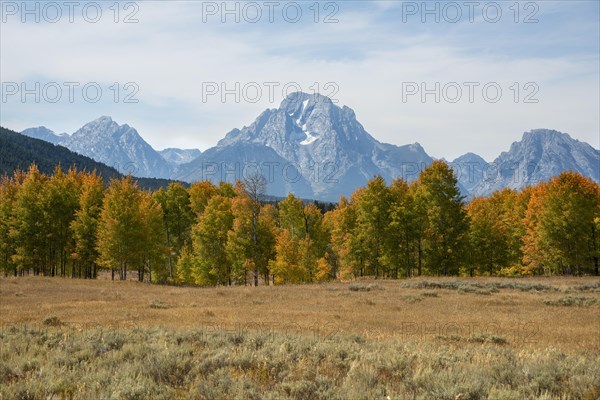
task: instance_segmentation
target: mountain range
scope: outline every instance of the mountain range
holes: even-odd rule
[[[120,126],[108,116],[104,116],[88,123],[71,135],[63,134],[57,135],[48,128],[41,127],[26,129],[22,134],[63,146],[74,152],[91,158],[97,161],[112,167],[123,173],[130,173],[135,176],[140,177],[169,178],[172,171],[171,164],[150,146],[139,134],[135,129],[126,124]]]
[[[64,147],[42,140],[23,135],[0,126],[0,176],[6,175],[11,176],[16,170],[27,171],[32,164],[36,164],[39,171],[48,175],[52,174],[58,166],[65,172],[73,167],[78,171],[96,172],[107,183],[113,178],[118,178],[123,175],[115,169],[85,156],[75,153]],[[167,187],[173,181],[164,179],[148,178],[136,178],[138,183],[143,189],[154,190]]]
[[[248,126],[231,130],[213,147],[203,152],[171,148],[160,151],[154,150],[132,126],[118,124],[106,115],[88,123],[71,135],[57,134],[45,127],[25,129],[22,134],[57,144],[127,173],[140,177],[168,178],[191,182],[200,180],[231,181],[259,172],[267,179],[267,193],[276,196],[284,196],[291,192],[301,197],[336,202],[340,195],[348,195],[377,174],[389,181],[398,176],[410,181],[418,176],[418,172],[433,161],[419,143],[400,146],[380,142],[367,132],[357,119],[353,110],[347,106],[339,107],[326,96],[296,92],[284,99],[278,108],[265,110]],[[501,153],[491,164],[476,154],[468,153],[450,162],[457,175],[461,191],[466,197],[487,195],[495,190],[508,187],[516,189],[548,179],[566,170],[574,170],[600,183],[600,151],[588,144],[571,138],[568,134],[546,129],[535,129],[525,133],[521,141],[513,143],[508,151]]]

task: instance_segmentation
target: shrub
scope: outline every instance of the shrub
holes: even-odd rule
[[[412,304],[413,303],[419,302],[423,300],[423,298],[418,296],[408,295],[407,296],[403,296],[400,298],[404,301]]]
[[[507,339],[502,336],[498,335],[493,335],[485,333],[474,333],[467,341],[478,343],[491,343],[496,344],[503,345],[508,343]]]
[[[585,307],[595,305],[599,303],[598,299],[590,297],[578,296],[572,296],[568,295],[555,300],[548,299],[544,300],[544,304],[554,306],[574,306]]]
[[[464,284],[464,285],[459,286],[458,291],[460,293],[473,293],[477,291],[476,287],[473,286],[468,284]]]
[[[523,291],[546,292],[555,291],[559,291],[559,288],[538,283],[516,282],[491,282],[485,283],[459,280],[455,281],[415,281],[403,282],[399,285],[405,288],[428,289],[441,289],[456,290],[461,293],[474,293],[479,289],[483,290],[484,289],[491,291],[493,293],[499,291],[499,289],[507,289]]]
[[[566,292],[600,292],[600,281],[595,281],[597,282],[591,283],[583,284],[575,286],[569,287],[571,288],[566,289]]]
[[[435,338],[441,340],[449,342],[457,342],[480,343],[488,343],[502,345],[509,343],[505,337],[497,335],[493,335],[486,333],[473,333],[470,337],[466,337],[459,335],[455,334],[447,335],[436,335]]]
[[[55,327],[63,325],[62,321],[57,317],[52,315],[53,316],[48,316],[43,319],[42,322],[43,324],[47,326],[51,326]]]
[[[151,308],[158,309],[168,309],[174,307],[170,304],[159,300],[153,300],[149,303],[149,307]]]
[[[383,290],[382,286],[378,284],[352,284],[347,287],[351,291],[368,291],[366,292],[373,290]]]

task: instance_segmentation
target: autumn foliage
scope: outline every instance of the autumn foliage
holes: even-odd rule
[[[549,181],[518,191],[506,189],[467,201],[460,193],[454,173],[443,161],[436,161],[421,172],[417,180],[409,183],[399,178],[388,184],[382,177],[375,177],[348,198],[342,197],[334,209],[326,212],[315,203],[304,201],[292,195],[278,202],[264,202],[266,183],[260,175],[232,184],[193,183],[188,189],[177,182],[152,193],[140,189],[133,178],[127,177],[106,183],[96,174],[56,169],[52,177],[41,173],[34,164],[28,171],[3,177],[0,183],[0,268],[5,275],[35,275],[95,278],[100,271],[108,271],[114,280],[133,276],[142,281],[200,285],[244,285],[300,283],[371,276],[378,278],[398,278],[419,275],[495,275],[512,276],[538,274],[599,274],[600,240],[600,186],[577,173],[565,172]]]

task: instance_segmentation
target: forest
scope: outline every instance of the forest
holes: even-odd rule
[[[52,174],[43,174],[34,163],[27,171],[15,171],[12,176],[5,175],[0,181],[0,268],[5,276],[38,275],[93,279],[108,273],[111,279],[137,279],[148,282],[206,286],[291,284],[351,279],[367,276],[377,279],[393,279],[423,275],[458,276],[598,275],[600,250],[600,185],[574,172],[565,172],[548,181],[519,191],[504,189],[489,196],[467,200],[461,196],[453,170],[444,161],[434,161],[412,182],[396,179],[388,185],[382,177],[375,177],[348,198],[342,197],[334,209],[328,211],[292,195],[278,202],[265,202],[266,180],[258,175],[234,183],[197,182],[187,188],[177,182],[154,191],[142,190],[131,176],[116,178],[107,183],[97,173],[57,168]]]

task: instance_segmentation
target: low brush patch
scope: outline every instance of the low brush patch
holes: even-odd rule
[[[592,297],[578,296],[574,296],[569,295],[556,299],[548,299],[544,300],[544,304],[552,306],[581,307],[587,307],[599,304],[598,299]]]
[[[15,399],[167,399],[237,398],[252,399],[387,399],[538,399],[542,393],[544,399],[597,399],[600,368],[596,354],[589,352],[566,354],[552,350],[516,351],[507,346],[505,337],[483,334],[468,336],[442,336],[426,344],[402,340],[371,341],[357,334],[324,338],[279,333],[213,332],[209,335],[201,331],[174,331],[162,328],[141,328],[130,330],[93,329],[76,332],[64,328],[35,330],[9,329],[0,332],[0,398]]]

